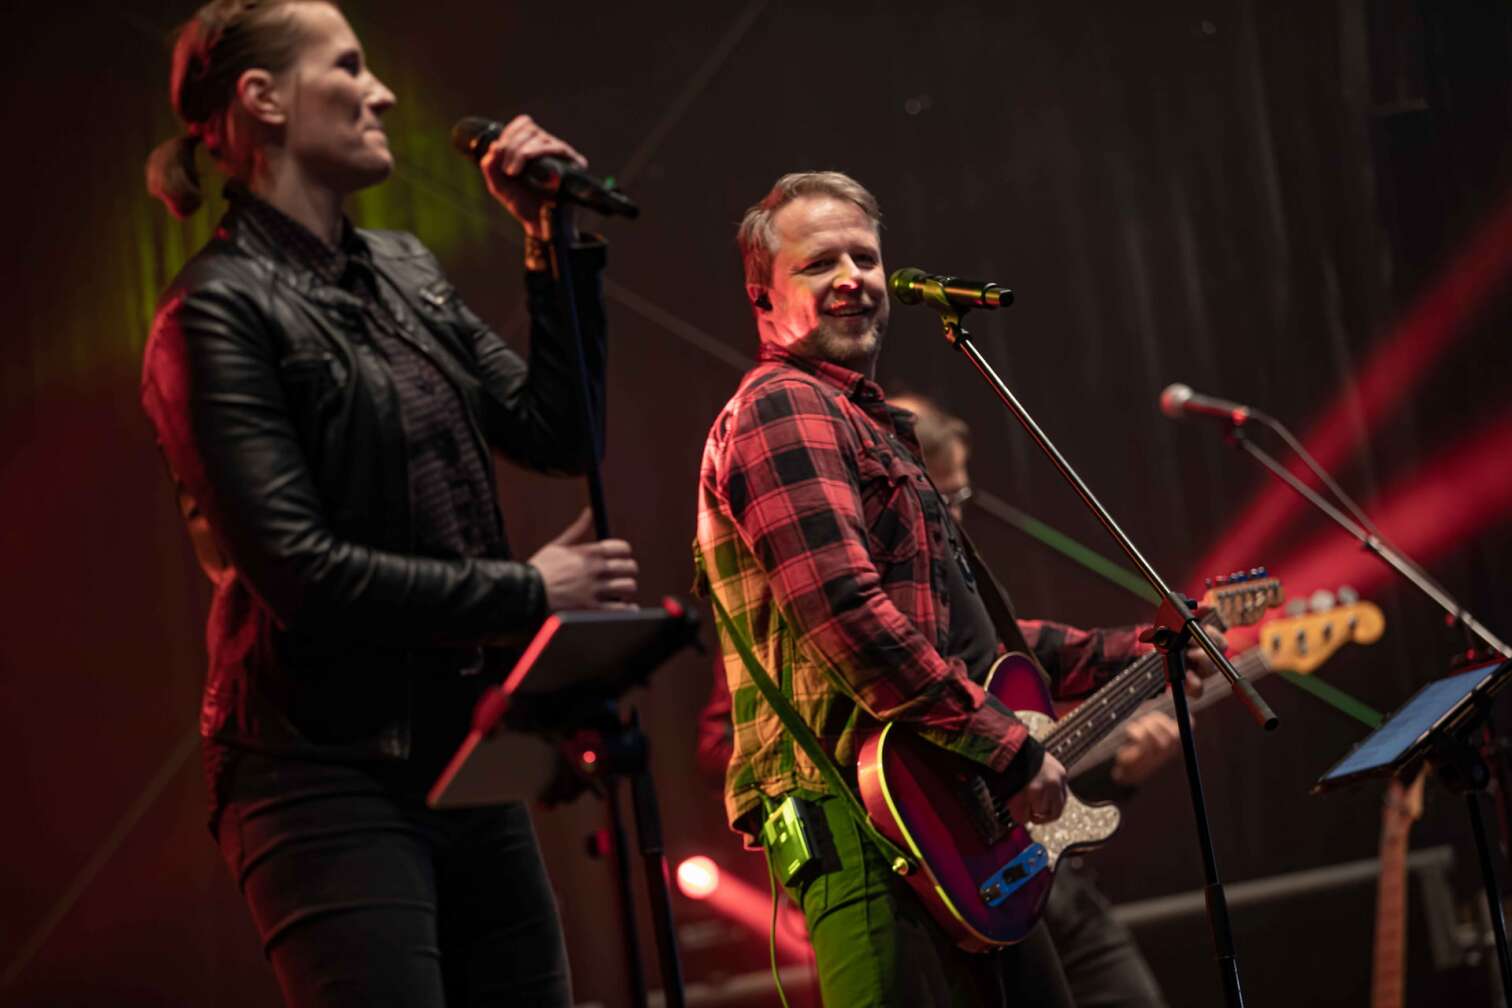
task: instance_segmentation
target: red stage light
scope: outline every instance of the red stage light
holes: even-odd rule
[[[683,860],[678,866],[676,874],[679,888],[684,895],[692,899],[702,900],[707,898],[719,888],[721,879],[718,865],[711,859],[701,854]]]
[[[1512,412],[1505,413],[1495,422],[1466,437],[1427,466],[1404,477],[1383,494],[1373,516],[1387,539],[1422,564],[1429,564],[1440,555],[1460,545],[1485,526],[1507,519],[1512,510],[1512,432]],[[1396,576],[1385,563],[1362,549],[1355,539],[1330,526],[1314,539],[1271,568],[1288,583],[1303,588],[1346,583],[1366,592]]]
[[[1481,231],[1468,242],[1357,371],[1355,378],[1336,398],[1333,404],[1316,418],[1302,441],[1325,469],[1333,469],[1357,443],[1370,435],[1383,417],[1397,407],[1430,371],[1434,361],[1464,333],[1477,311],[1490,302],[1512,270],[1512,199],[1511,195],[1491,216]],[[1192,572],[1196,578],[1250,564],[1306,506],[1290,488],[1273,482],[1260,491],[1238,519],[1233,521]],[[1300,462],[1291,462],[1287,468],[1310,484],[1315,483]]]

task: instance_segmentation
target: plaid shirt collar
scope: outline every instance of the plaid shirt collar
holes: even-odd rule
[[[813,376],[841,392],[885,431],[892,430],[916,455],[920,454],[915,428],[916,417],[912,412],[890,405],[881,386],[858,372],[830,362],[803,357],[777,345],[763,342],[758,349],[758,362],[765,364],[774,364],[795,368]]]
[[[903,426],[897,423],[899,413],[887,405],[883,390],[879,384],[856,371],[831,362],[800,356],[787,349],[764,341],[758,349],[758,361],[791,367],[808,373],[841,392],[874,420],[889,426]]]
[[[366,244],[347,218],[343,216],[341,241],[334,249],[302,224],[259,197],[243,184],[234,181],[227,184],[225,194],[234,207],[257,223],[295,265],[305,268],[325,282],[334,286],[341,286],[349,265],[354,258],[368,261],[369,253]]]

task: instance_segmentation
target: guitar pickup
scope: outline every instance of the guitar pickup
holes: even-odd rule
[[[979,895],[986,905],[996,907],[1035,876],[1049,866],[1048,852],[1042,844],[1032,843],[991,876],[979,885]]]

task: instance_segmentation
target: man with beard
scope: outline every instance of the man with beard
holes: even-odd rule
[[[702,579],[754,646],[755,655],[843,774],[854,780],[860,744],[887,722],[904,722],[917,734],[996,773],[1018,822],[1052,822],[1065,806],[1065,769],[1030,736],[1024,724],[978,685],[997,655],[1006,649],[1040,656],[1057,699],[1077,700],[1115,673],[1135,650],[1133,631],[1079,633],[1046,623],[1040,641],[1026,640],[1001,589],[979,562],[924,470],[908,413],[890,408],[873,376],[889,312],[875,198],[854,180],[834,171],[785,175],[743,218],[738,238],[760,339],[759,361],[712,424],[701,467],[697,551]],[[721,634],[732,701],[733,754],[726,772],[726,811],[731,826],[753,841],[765,816],[790,797],[806,803],[829,834],[825,870],[788,888],[805,913],[826,1005],[1072,1004],[1063,971],[1042,925],[1023,942],[989,956],[958,950],[898,877],[759,693],[727,634]]]

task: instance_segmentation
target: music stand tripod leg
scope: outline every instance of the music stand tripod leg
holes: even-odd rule
[[[617,908],[620,920],[623,951],[626,961],[626,978],[632,1008],[646,1008],[649,1000],[634,905],[628,842],[619,797],[619,780],[611,775],[605,782],[603,797],[607,812],[611,850],[605,853],[613,860]]]
[[[680,961],[670,903],[669,868],[665,854],[659,808],[649,758],[649,742],[639,728],[637,714],[632,714],[626,729],[635,737],[640,753],[639,765],[631,776],[631,789],[637,834],[651,907],[667,1008],[683,1008],[685,1001]]]
[[[1433,747],[1433,761],[1445,786],[1464,795],[1476,843],[1487,906],[1494,936],[1504,1004],[1512,1008],[1512,961],[1494,856],[1479,797],[1490,781],[1490,770],[1481,754],[1463,736],[1440,733]]]

